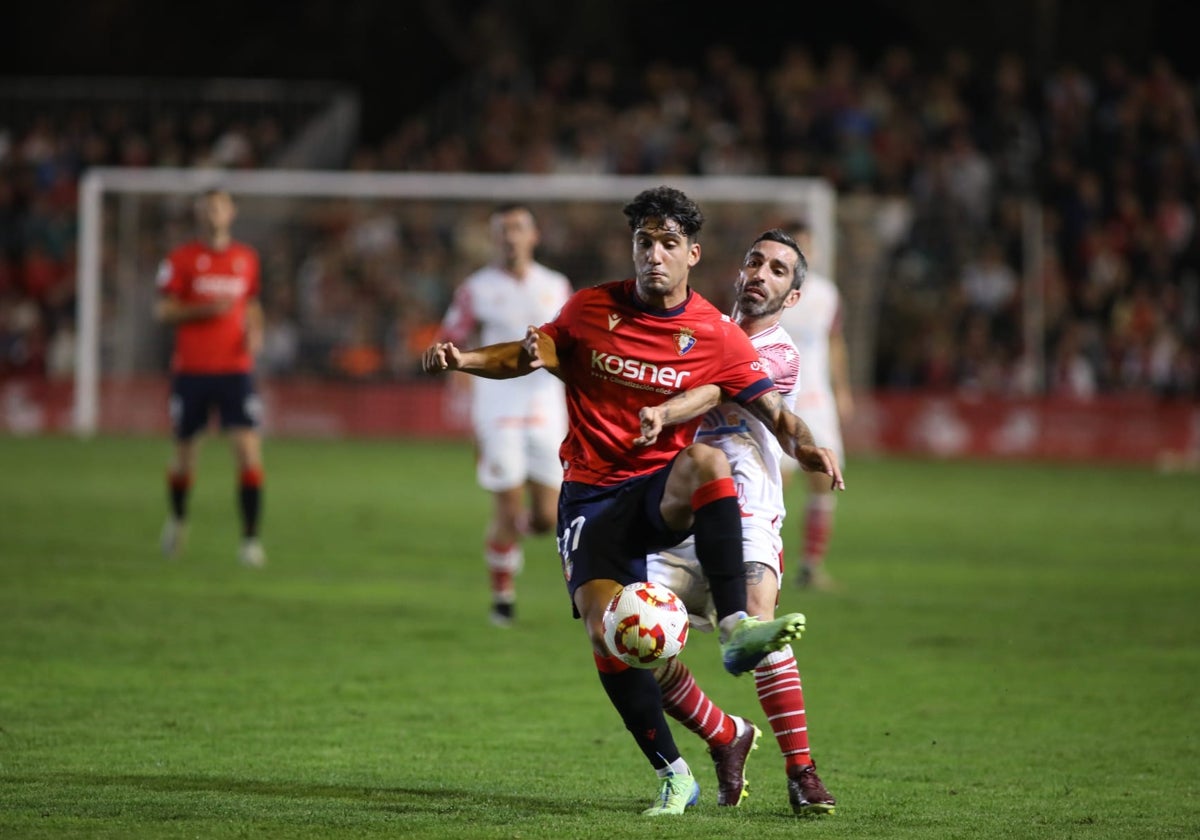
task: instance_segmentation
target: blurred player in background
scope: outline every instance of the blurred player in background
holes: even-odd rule
[[[498,626],[509,626],[515,617],[515,578],[524,564],[521,540],[525,533],[547,533],[553,528],[563,471],[557,451],[568,429],[563,383],[546,371],[537,371],[525,378],[508,382],[482,379],[471,381],[471,412],[477,451],[477,481],[493,497],[493,511],[484,536],[484,558],[489,572],[492,601],[490,619]],[[442,322],[438,340],[460,344],[488,345],[523,339],[528,326],[551,320],[573,292],[569,279],[534,260],[540,236],[536,218],[529,207],[514,203],[495,207],[488,220],[495,255],[492,263],[470,274],[458,288]]]
[[[263,470],[260,434],[261,405],[253,378],[254,361],[263,341],[263,313],[258,299],[260,289],[259,258],[255,249],[232,238],[232,227],[237,211],[232,195],[222,190],[209,190],[196,199],[195,210],[200,237],[173,250],[161,264],[157,279],[159,294],[156,316],[174,327],[170,412],[174,442],[173,458],[168,469],[170,513],[161,534],[161,547],[166,556],[175,558],[182,549],[186,535],[187,505],[195,469],[199,434],[207,429],[213,411],[233,446],[238,474],[238,501],[241,524],[239,558],[244,565],[261,568],[267,560],[258,536],[262,502]]]
[[[795,411],[807,422],[818,445],[830,448],[836,453],[841,466],[845,468],[845,453],[841,428],[853,415],[854,403],[850,380],[847,346],[843,330],[842,298],[836,285],[828,276],[809,271],[800,302],[784,312],[780,322],[799,348],[801,365]],[[804,516],[798,520],[801,540],[801,562],[797,578],[799,585],[816,589],[831,589],[833,581],[824,564],[833,529],[837,498],[826,482],[809,475]],[[815,260],[815,248],[809,224],[802,220],[793,220],[782,228],[792,235],[811,265]],[[789,485],[798,465],[785,460],[783,467],[785,487]]]
[[[777,439],[757,417],[734,403],[724,403],[709,410],[703,417],[695,439],[722,448],[730,462],[740,506],[749,613],[763,619],[774,618],[783,576],[782,525],[786,514],[781,469],[786,457]],[[801,365],[798,349],[780,323],[781,314],[799,302],[807,268],[806,259],[793,239],[781,229],[763,232],[747,251],[734,286],[734,319],[750,338],[788,409],[794,405]],[[801,679],[791,645],[769,654],[754,669],[757,696],[784,758],[789,802],[796,814],[832,813],[836,802],[818,777],[811,753]],[[718,805],[737,806],[745,794],[744,766],[750,750],[756,748],[759,730],[747,720],[728,715],[705,695],[682,660],[675,658],[656,671],[667,712],[707,742],[718,780]],[[690,537],[685,543],[647,558],[649,579],[667,585],[687,603],[694,629],[711,630],[713,625],[711,597]],[[657,414],[701,397],[706,389],[719,399],[716,389],[706,386],[675,397],[643,415],[649,437],[658,434]]]
[[[635,446],[628,429],[639,408],[696,385],[712,383],[730,398],[748,405],[789,440],[788,451],[806,468],[822,472],[841,487],[841,476],[832,452],[815,447],[796,416],[783,410],[781,399],[745,333],[688,286],[689,271],[700,259],[699,233],[704,220],[698,206],[678,189],[660,187],[639,193],[624,209],[631,233],[635,278],[600,284],[577,291],[553,320],[528,330],[526,340],[464,350],[444,341],[427,348],[422,367],[431,374],[455,369],[491,379],[523,376],[544,367],[566,382],[570,424],[560,452],[565,468],[558,512],[558,545],[571,602],[587,633],[603,689],[661,781],[657,798],[644,815],[680,815],[699,798],[699,786],[675,743],[664,712],[658,684],[650,671],[628,667],[606,649],[602,619],[605,607],[624,584],[646,579],[645,557],[694,535],[698,557],[711,586],[725,669],[736,675],[753,669],[766,655],[800,637],[804,617],[797,613],[767,622],[748,616],[739,509],[728,461],[720,449],[693,441],[697,422],[679,424],[647,445]]]

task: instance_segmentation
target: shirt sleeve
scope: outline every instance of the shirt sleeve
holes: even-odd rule
[[[160,262],[156,276],[156,287],[161,296],[181,297],[184,290],[184,278],[183,273],[180,269],[178,253],[172,252]]]
[[[548,335],[554,342],[560,357],[569,351],[572,341],[569,325],[577,322],[581,318],[584,306],[583,295],[579,293],[570,295],[554,317],[549,321],[539,326],[539,330]]]
[[[795,390],[798,386],[800,374],[800,356],[793,346],[780,342],[762,347],[760,355],[766,366],[767,373],[771,376],[777,388],[782,392],[787,393]]]
[[[741,404],[750,403],[767,391],[775,389],[775,384],[757,350],[741,328],[729,322],[724,330],[724,342],[726,350],[724,370],[719,384],[728,397]]]
[[[247,287],[247,298],[252,300],[258,298],[261,292],[261,262],[257,251],[251,248],[248,252],[249,273]]]
[[[460,345],[469,340],[477,330],[478,324],[473,297],[469,283],[464,283],[456,289],[452,301],[443,318],[439,331],[439,340],[448,340]]]

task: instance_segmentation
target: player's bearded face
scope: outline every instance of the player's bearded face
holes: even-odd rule
[[[674,220],[660,220],[652,219],[647,221],[633,233],[633,257],[638,293],[649,302],[675,305],[680,302],[686,291],[686,282],[690,268],[698,262],[700,254],[699,243],[691,243]]]
[[[784,307],[792,293],[792,283],[795,264],[794,252],[788,247],[769,241],[759,243],[747,254],[735,284],[735,298],[739,313],[754,317],[760,317],[774,314]]]
[[[743,314],[755,317],[760,317],[773,314],[782,309],[786,294],[773,294],[770,289],[755,281],[744,284],[739,281],[736,296],[736,300],[738,311]]]

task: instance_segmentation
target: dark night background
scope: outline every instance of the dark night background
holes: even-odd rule
[[[776,61],[783,43],[800,41],[819,53],[836,42],[851,43],[868,63],[888,44],[906,43],[923,62],[938,62],[949,47],[966,47],[983,62],[1006,50],[1021,53],[1035,70],[1070,61],[1089,67],[1111,52],[1136,61],[1163,53],[1183,75],[1194,76],[1199,67],[1193,3],[1163,1],[1014,0],[1010,2],[944,2],[940,0],[853,0],[820,4],[761,3],[739,8],[737,13],[690,4],[644,4],[598,0],[570,3],[541,0],[416,0],[392,2],[337,0],[213,0],[204,4],[149,2],[142,0],[97,0],[75,3],[33,2],[6,9],[0,29],[0,73],[6,76],[247,77],[340,81],[355,86],[362,97],[367,138],[396,124],[405,111],[421,108],[473,67],[481,39],[504,38],[535,65],[564,49],[578,55],[603,55],[634,66],[655,58],[676,62],[700,61],[704,47],[717,42],[732,45],[747,64],[767,66]]]

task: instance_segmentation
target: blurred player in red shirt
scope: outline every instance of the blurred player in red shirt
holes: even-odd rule
[[[238,499],[242,531],[239,558],[247,566],[260,567],[267,561],[258,534],[262,497],[263,474],[260,433],[261,405],[253,378],[254,359],[262,345],[263,316],[259,300],[259,257],[254,248],[233,239],[231,231],[237,208],[231,194],[214,188],[197,197],[195,209],[200,238],[175,248],[160,265],[157,281],[160,297],[155,315],[162,321],[174,326],[170,412],[175,447],[168,473],[170,514],[162,533],[161,545],[165,556],[174,557],[182,550],[186,533],[187,503],[196,463],[198,435],[207,429],[213,411],[233,445],[238,471]]]
[[[523,376],[544,367],[565,382],[570,424],[559,453],[565,470],[558,511],[558,545],[568,592],[589,637],[603,688],[661,781],[659,793],[647,816],[681,814],[699,798],[699,786],[675,744],[664,714],[660,689],[651,671],[628,668],[607,651],[601,619],[606,605],[624,584],[647,579],[646,554],[677,544],[694,533],[698,559],[711,585],[726,671],[737,675],[751,670],[768,654],[799,638],[805,618],[797,612],[764,622],[748,615],[740,510],[728,460],[718,448],[692,441],[699,419],[663,429],[652,443],[635,447],[632,431],[642,407],[662,403],[674,394],[705,384],[717,385],[726,397],[749,407],[787,441],[787,451],[809,469],[826,473],[841,487],[841,473],[831,452],[817,448],[799,417],[787,411],[747,334],[688,286],[689,271],[700,259],[699,233],[704,220],[698,206],[678,189],[660,187],[639,193],[624,209],[631,233],[635,278],[596,285],[576,292],[552,321],[529,328],[526,338],[463,351],[450,342],[437,342],[424,352],[423,368],[434,374],[454,369],[493,380]]]

